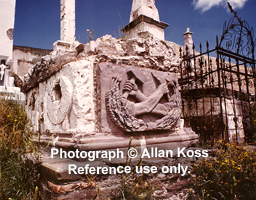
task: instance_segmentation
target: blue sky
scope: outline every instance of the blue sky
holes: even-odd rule
[[[200,41],[204,46],[207,39],[210,44],[210,49],[215,47],[216,43],[216,35],[221,36],[223,27],[224,21],[230,19],[232,15],[227,8],[226,3],[227,0],[155,0],[160,16],[160,20],[169,24],[165,31],[165,39],[183,45],[183,34],[189,26],[193,34],[193,40],[198,50]],[[60,0],[16,0],[16,10],[14,32],[14,45],[25,46],[48,49],[52,49],[52,44],[60,38]],[[118,37],[118,31],[124,26],[128,24],[132,4],[132,0],[76,0],[76,39],[83,43],[87,39],[86,30],[94,30],[96,38],[102,37],[107,34],[114,36],[114,31]],[[252,28],[256,29],[256,0],[229,0],[235,10],[240,18],[247,21]]]

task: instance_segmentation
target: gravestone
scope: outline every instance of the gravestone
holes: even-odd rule
[[[104,142],[113,137],[113,142],[124,141],[128,144],[130,137],[134,135],[139,135],[144,137],[152,143],[157,143],[163,140],[168,141],[170,134],[175,134],[184,129],[180,128],[181,98],[176,73],[179,61],[172,47],[167,42],[152,38],[145,39],[141,38],[124,41],[108,36],[104,36],[83,46],[83,52],[77,55],[77,52],[54,52],[50,55],[43,57],[41,61],[36,64],[24,78],[24,88],[27,98],[27,114],[34,126],[34,131],[40,131],[43,135],[62,134],[56,145],[60,144],[87,149],[101,147],[94,144],[87,144],[86,138],[97,142],[104,143],[105,148],[112,148],[113,144]],[[163,139],[151,138],[157,133],[158,138]],[[188,135],[178,134],[182,138]],[[65,143],[61,141],[64,136]]]

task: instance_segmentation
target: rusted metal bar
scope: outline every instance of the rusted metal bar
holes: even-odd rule
[[[217,55],[216,62],[217,66],[218,78],[218,84],[219,92],[220,108],[220,115],[221,121],[223,124],[223,115],[222,102],[222,98],[221,83],[220,67],[219,58],[220,60],[220,53],[218,49],[218,38],[216,35],[216,51]],[[224,131],[223,127],[221,127],[222,135],[222,139],[224,139]]]
[[[233,52],[227,50],[223,48],[219,47],[218,49],[221,54],[234,59],[245,60],[246,62],[255,63],[255,60],[244,56]]]
[[[252,119],[252,111],[250,99],[251,94],[250,96],[249,85],[248,73],[247,64],[245,60],[244,61],[243,65],[244,63],[245,72],[246,76],[245,74],[246,86],[246,90],[247,94],[246,95],[248,106],[249,112],[249,116],[245,116],[248,118],[249,118],[249,122],[251,127],[253,126]],[[251,133],[252,130],[250,130],[250,133],[246,132],[244,133],[248,135],[247,136],[251,137],[252,134]],[[244,131],[247,131],[248,126],[247,128],[246,126],[246,130],[244,127]],[[245,126],[248,124],[244,123],[243,126]]]
[[[226,65],[225,64],[225,59],[222,59],[220,55],[221,65],[220,63],[221,69],[220,67],[221,72],[222,84],[221,84],[223,88],[223,100],[225,112],[225,121],[226,119],[225,133],[224,131],[225,135],[224,136],[226,140],[229,140],[229,129],[228,118],[227,101],[227,94],[226,96],[227,88],[226,75],[225,70],[224,70]]]
[[[198,77],[197,72],[197,65],[195,53],[195,46],[193,46],[193,55],[194,59],[193,60],[194,68],[195,84],[195,99],[192,99],[195,101],[196,105],[196,116],[198,120],[199,115],[198,114],[198,92],[197,77]],[[197,119],[196,122],[197,131],[200,131],[200,127],[199,126],[198,121]],[[201,47],[200,50],[201,52]]]
[[[184,87],[183,89],[184,85],[183,87],[183,61],[184,63],[183,59],[180,64],[180,77],[181,83],[178,84],[181,85],[181,91],[183,91]],[[184,98],[182,98],[182,113],[184,119]],[[182,53],[182,49],[181,46],[179,52],[180,50],[180,58],[182,59],[183,58]]]
[[[244,117],[244,109],[243,105],[242,92],[242,86],[241,88],[242,84],[242,83],[240,75],[240,70],[239,59],[236,59],[237,71],[238,82],[239,90],[239,97],[242,110],[242,117]],[[238,140],[238,136],[237,134],[237,138]]]
[[[255,66],[254,51],[254,42],[253,44],[252,52],[252,56],[253,62],[251,63],[253,70],[253,74],[254,78],[253,76],[254,88],[254,103],[256,101],[255,96],[256,98],[256,73],[255,69],[256,71]],[[256,127],[255,126],[251,126],[251,128],[254,130],[252,130],[255,134],[256,129],[255,131]],[[255,140],[254,135],[253,133],[252,138],[252,140]]]
[[[230,73],[230,78],[231,88],[232,94],[233,108],[234,116],[233,121],[234,119],[235,124],[236,138],[238,138],[237,121],[236,106],[235,100],[235,96],[233,82],[233,75],[234,74]],[[231,72],[232,70],[231,59],[229,56],[229,66]]]

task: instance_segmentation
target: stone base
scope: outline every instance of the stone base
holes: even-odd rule
[[[0,86],[0,97],[2,97],[3,95],[4,98],[17,101],[17,103],[21,103],[25,104],[25,94],[21,92],[20,93],[20,88],[18,87],[10,87]]]
[[[87,141],[83,138],[80,139],[80,144],[69,144],[69,146],[62,145],[60,141],[54,143],[58,147],[65,147],[66,151],[77,148],[81,151],[94,151],[99,150],[116,151],[118,149],[124,153],[123,158],[103,159],[98,159],[91,161],[84,159],[79,161],[72,159],[66,159],[58,157],[50,158],[50,151],[42,157],[42,161],[41,176],[42,180],[41,197],[43,199],[81,199],[82,197],[85,199],[94,199],[97,195],[97,188],[100,187],[100,191],[101,199],[108,199],[107,195],[110,191],[113,195],[119,192],[118,186],[120,183],[120,174],[101,174],[95,175],[87,174],[80,174],[68,173],[68,168],[70,164],[76,165],[77,167],[85,167],[87,164],[91,167],[100,167],[127,166],[127,152],[129,145],[130,138],[120,139],[115,141],[111,138],[100,139],[95,137],[96,138]],[[139,156],[146,147],[149,153],[153,150],[172,150],[174,155],[167,157],[154,157],[148,158],[146,157],[142,159],[142,166],[157,166],[158,172],[159,173],[162,166],[168,165],[177,155],[177,149],[190,146],[198,141],[198,135],[193,132],[190,128],[184,128],[176,131],[176,132],[157,135],[150,135],[138,137],[134,137],[129,147],[136,147]],[[140,156],[135,157],[128,166],[136,166],[140,159]],[[101,179],[96,182],[94,178]],[[45,142],[46,138],[45,138],[40,141]]]
[[[124,27],[121,31],[123,31],[129,39],[130,38],[137,38],[140,33],[147,32],[151,34],[156,38],[161,39],[159,40],[164,40],[164,29],[169,25],[165,23],[157,21],[151,18],[144,15],[140,15],[139,17],[134,20]]]
[[[74,51],[75,49],[79,44],[80,43],[76,41],[70,42],[59,40],[55,42],[54,41],[53,47],[54,51],[62,50],[63,51]]]
[[[50,146],[54,144],[57,148],[70,149],[78,149],[82,151],[87,151],[91,150],[91,151],[112,149],[119,148],[127,148],[131,139],[131,135],[129,134],[118,136],[101,133],[93,134],[89,134],[79,133],[81,134],[70,132],[63,132],[57,131],[59,132],[51,132],[44,135],[40,137],[40,143],[45,144],[50,142]],[[158,145],[165,146],[170,143],[171,144],[175,143],[180,144],[184,142],[188,144],[195,140],[198,140],[198,135],[190,128],[182,128],[180,129],[173,130],[162,132],[156,132],[156,131],[140,134],[133,135],[133,140],[132,138],[131,146],[145,146],[147,147],[151,145]],[[39,141],[36,135],[34,138],[35,143]],[[75,137],[71,136],[75,135]]]

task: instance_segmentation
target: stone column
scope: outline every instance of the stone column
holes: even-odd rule
[[[73,42],[75,39],[75,0],[61,0],[61,17],[60,36],[62,41],[71,42]]]
[[[183,34],[184,36],[184,50],[185,54],[189,56],[193,54],[193,41],[192,36],[193,32],[190,32],[190,28],[187,28],[187,31]]]
[[[157,9],[155,5],[155,0],[133,0],[132,8],[130,16],[130,22],[131,22],[137,18],[138,16],[143,15],[151,18],[157,21],[160,21],[159,16],[158,10]]]
[[[73,51],[75,48],[79,43],[80,42],[75,41],[75,0],[61,0],[60,3],[61,14],[60,17],[61,22],[60,25],[60,40],[54,42],[53,47],[54,51],[59,51],[57,50],[66,51]]]

